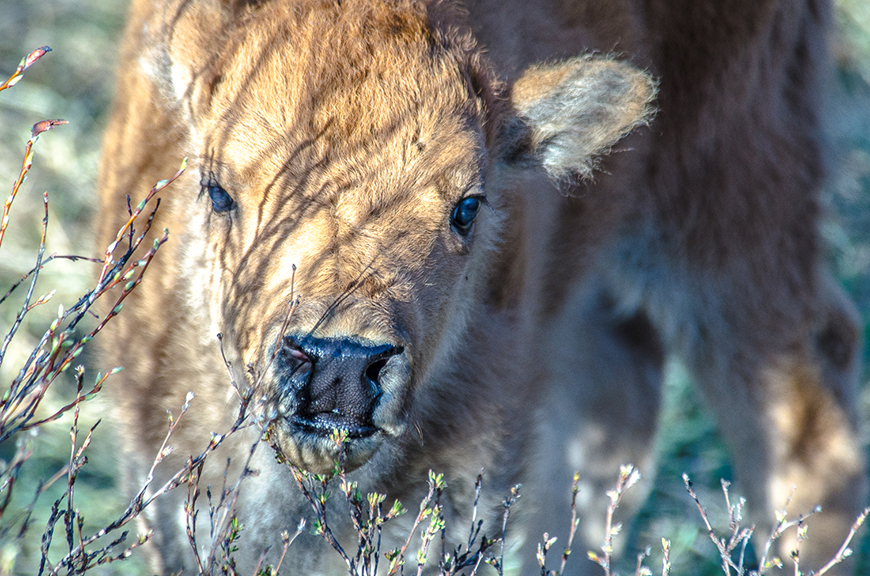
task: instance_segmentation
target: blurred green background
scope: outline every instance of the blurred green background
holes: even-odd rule
[[[31,124],[47,118],[63,118],[71,123],[40,137],[32,171],[13,207],[11,223],[0,251],[0,295],[34,263],[42,219],[41,192],[50,192],[49,253],[96,255],[90,224],[95,212],[94,184],[99,157],[100,135],[110,107],[116,48],[123,25],[126,2],[115,0],[0,0],[0,77],[8,78],[23,55],[45,44],[55,50],[31,68],[17,86],[0,94],[0,163],[0,198],[5,199],[19,171]],[[832,43],[836,69],[829,82],[826,104],[830,177],[822,196],[828,211],[820,226],[837,276],[858,304],[864,318],[865,342],[870,342],[870,119],[870,0],[838,0]],[[673,574],[719,573],[714,548],[702,531],[696,509],[683,490],[680,475],[684,470],[694,478],[714,520],[724,527],[727,523],[718,478],[731,476],[726,455],[679,366],[673,363],[669,371],[663,431],[658,443],[658,470],[645,472],[645,482],[653,482],[653,493],[631,534],[654,550],[648,565],[656,567],[658,542],[662,536],[673,539]],[[93,273],[92,263],[52,262],[41,277],[37,293],[59,290],[52,303],[34,311],[9,351],[0,372],[0,383],[5,387],[54,316],[57,303],[71,304],[84,292]],[[116,446],[107,422],[99,427],[77,486],[76,506],[84,512],[89,527],[101,527],[117,517],[127,505],[112,482],[121,464],[115,460]],[[15,499],[2,525],[19,522],[39,480],[51,476],[68,462],[70,417],[43,429],[32,439],[34,451],[15,490]],[[58,484],[40,498],[35,524],[23,542],[0,542],[0,574],[34,574],[46,512],[61,490]],[[75,395],[70,382],[61,382],[51,391],[46,408],[57,407]],[[106,567],[103,573],[142,574],[146,570],[135,554],[132,559]],[[107,412],[99,399],[84,405],[80,428],[88,427]],[[6,332],[18,310],[19,299],[0,307],[0,334]],[[870,538],[863,533],[859,553],[869,574]],[[870,388],[865,367],[863,410],[870,417]],[[0,445],[0,461],[14,454],[14,441]],[[90,366],[88,382],[110,366]],[[627,558],[622,572],[633,573],[634,558]],[[63,537],[57,537],[54,550],[64,550]],[[586,561],[582,550],[574,561]]]

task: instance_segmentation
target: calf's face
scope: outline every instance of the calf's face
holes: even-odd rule
[[[411,426],[417,399],[428,392],[430,370],[461,343],[468,319],[480,304],[480,289],[499,241],[509,200],[500,186],[518,170],[547,170],[554,178],[587,173],[591,158],[647,118],[654,89],[647,76],[623,64],[601,58],[581,58],[529,71],[508,93],[498,83],[469,36],[415,3],[400,7],[378,3],[327,3],[288,13],[268,4],[239,16],[208,3],[183,4],[166,39],[169,83],[189,128],[189,145],[200,171],[187,182],[199,195],[188,207],[190,225],[184,236],[189,298],[201,302],[213,329],[220,331],[238,381],[255,387],[259,413],[270,423],[276,445],[291,462],[314,473],[330,470],[336,457],[333,429],[346,433],[346,465],[353,469],[368,460],[385,440],[400,438]],[[300,302],[288,319],[288,306],[296,296]]]

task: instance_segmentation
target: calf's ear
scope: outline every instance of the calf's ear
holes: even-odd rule
[[[173,94],[180,102],[187,102],[193,111],[206,103],[213,85],[216,81],[210,67],[217,60],[226,40],[226,23],[232,20],[236,10],[234,3],[227,0],[191,0],[179,3],[165,20],[163,31],[163,39],[169,65],[169,78]]]
[[[139,60],[144,72],[171,100],[183,105],[190,110],[198,110],[208,103],[214,85],[221,80],[212,69],[225,50],[235,23],[242,21],[242,16],[255,2],[251,0],[167,0],[162,7],[146,5],[145,24],[139,32],[139,44],[143,46]]]
[[[511,89],[512,116],[504,124],[500,134],[499,155],[502,162],[519,167],[543,166],[550,176],[558,180],[576,176],[587,177],[591,175],[596,157],[608,151],[617,141],[639,125],[647,123],[653,112],[652,102],[656,94],[656,84],[648,74],[622,62],[598,56],[582,56],[555,64],[535,66],[524,72]]]

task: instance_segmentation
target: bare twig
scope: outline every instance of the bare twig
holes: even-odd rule
[[[31,138],[27,141],[21,168],[10,195],[4,203],[2,218],[0,218],[0,246],[2,242],[9,220],[9,215],[11,206],[15,199],[19,190],[32,166],[33,156],[33,147],[41,133],[45,132],[57,126],[69,123],[64,120],[56,119],[58,120],[46,120],[36,123],[31,129]]]
[[[870,513],[870,508],[865,508],[853,524],[845,540],[833,558],[820,569],[817,574],[821,576],[826,573],[846,558],[852,554],[852,550],[848,547],[857,532],[863,524]]]
[[[572,486],[571,521],[568,540],[566,547],[562,555],[559,574],[564,574],[568,558],[571,553],[573,542],[580,520],[577,516],[577,507],[576,502],[579,489],[579,472],[575,472],[572,482]]]
[[[63,568],[76,566],[76,569],[82,571],[99,563],[106,563],[126,557],[123,553],[117,556],[109,557],[109,550],[125,540],[126,532],[117,540],[97,551],[86,553],[84,548],[124,526],[137,517],[152,503],[164,494],[193,479],[197,468],[228,438],[246,425],[249,396],[243,397],[236,420],[226,434],[214,434],[206,448],[197,456],[189,459],[186,465],[179,470],[160,487],[153,491],[149,496],[145,496],[153,482],[155,470],[162,460],[171,453],[167,443],[180,421],[189,408],[193,395],[189,394],[177,418],[170,418],[169,429],[142,486],[125,511],[117,519],[95,533],[87,537],[80,536],[78,543],[59,561],[49,569],[49,574],[55,574]],[[39,575],[43,573],[52,536],[53,527],[61,515],[58,511],[61,501],[70,494],[69,490],[56,502],[51,514],[43,540],[42,560]],[[150,533],[140,537],[127,551],[131,550],[147,541],[150,537]],[[86,461],[80,455],[86,446],[82,446],[75,461],[79,469]]]
[[[662,538],[662,550],[663,554],[662,561],[662,576],[669,576],[671,567],[670,558],[670,553],[671,543],[669,539]]]
[[[610,576],[612,569],[613,538],[621,531],[621,524],[613,525],[613,517],[625,492],[635,484],[640,478],[640,472],[631,464],[620,466],[620,472],[615,489],[608,491],[609,503],[606,516],[605,539],[602,547],[603,557],[592,551],[587,552],[589,559],[600,565],[604,570],[606,576]]]
[[[0,401],[0,442],[13,435],[57,418],[100,390],[103,379],[99,376],[94,388],[47,419],[35,421],[34,416],[48,387],[80,355],[84,348],[122,308],[124,300],[140,283],[158,249],[166,242],[168,235],[166,231],[141,258],[131,263],[133,256],[150,228],[158,202],[145,223],[142,231],[131,245],[117,260],[113,259],[114,247],[127,230],[132,230],[133,224],[156,193],[178,178],[186,165],[186,161],[174,176],[157,184],[133,212],[106,253],[100,278],[95,287],[84,295],[77,303],[67,310],[60,308],[57,318],[43,335]],[[110,290],[123,283],[123,287],[111,310],[96,327],[79,340],[74,335],[74,330],[96,301]],[[48,300],[50,295],[39,298],[31,305],[32,295],[45,248],[45,227],[47,223],[47,209],[36,267],[31,274],[31,283],[22,308],[12,329],[0,349],[0,363],[3,354],[24,315],[35,306]]]
[[[0,91],[10,88],[16,84],[21,80],[23,71],[28,68],[47,53],[51,52],[51,48],[47,46],[44,46],[33,51],[21,60],[15,72],[6,80],[0,85]]]

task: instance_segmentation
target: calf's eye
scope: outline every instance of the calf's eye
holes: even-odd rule
[[[215,184],[210,184],[205,186],[211,200],[213,208],[215,212],[225,212],[231,209],[234,205],[234,201],[227,191]]]
[[[450,221],[452,225],[458,233],[464,236],[470,232],[473,222],[478,214],[481,206],[481,199],[477,197],[468,197],[456,204],[450,217]]]

